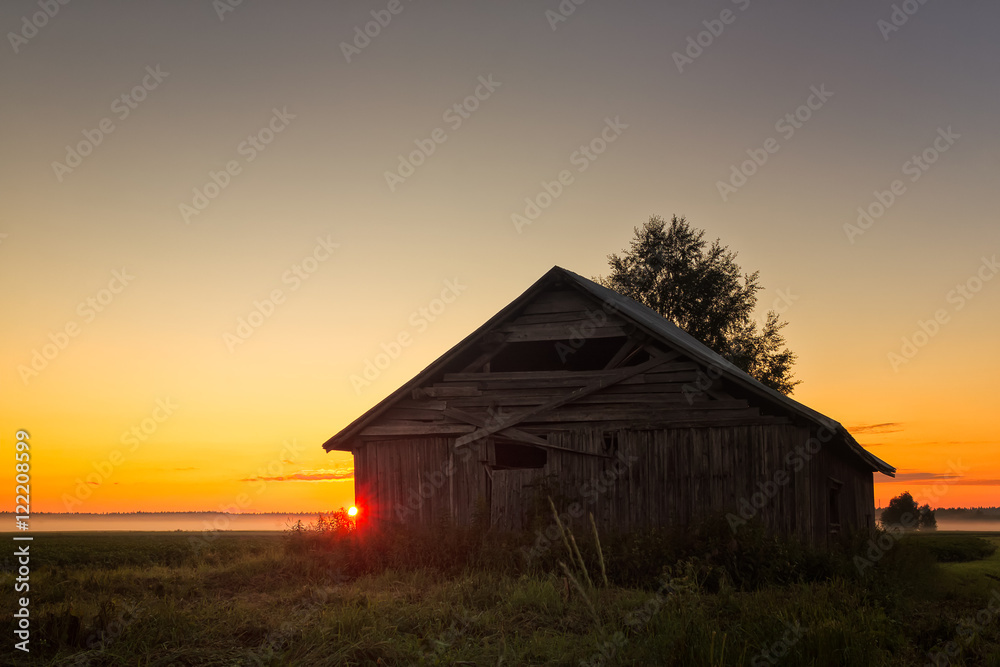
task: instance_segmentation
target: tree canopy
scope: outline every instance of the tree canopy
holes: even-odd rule
[[[796,356],[786,346],[781,331],[786,325],[773,310],[759,324],[753,317],[760,289],[759,272],[744,273],[736,261],[736,254],[717,239],[709,245],[704,239],[705,231],[691,227],[684,217],[674,216],[668,225],[661,217],[653,216],[641,227],[634,229],[635,234],[629,248],[620,254],[609,254],[610,275],[596,279],[600,284],[642,303],[671,321],[759,381],[785,394],[791,393],[798,381],[793,380],[792,371]]]
[[[937,526],[936,518],[933,511],[927,503],[920,508],[909,492],[904,493],[892,499],[889,504],[881,513],[880,521],[884,527],[897,526],[907,531],[912,530],[936,530]]]

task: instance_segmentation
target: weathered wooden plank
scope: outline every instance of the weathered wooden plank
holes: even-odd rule
[[[617,393],[601,392],[579,398],[576,402],[583,404],[617,403],[628,404],[659,404],[664,403],[690,405],[699,405],[706,402],[710,402],[704,394],[692,394],[692,400],[688,401],[688,396],[681,393],[681,386],[677,385],[669,391],[653,392],[643,392],[637,391]],[[494,406],[505,407],[540,405],[552,399],[556,392],[542,393],[520,392],[494,392],[478,397],[466,397],[450,399],[449,405],[459,408]]]
[[[472,390],[483,392],[494,392],[515,390],[543,393],[546,389],[576,387],[583,387],[603,378],[614,378],[614,373],[631,367],[623,367],[606,371],[595,371],[576,373],[551,372],[544,375],[540,374],[535,377],[513,378],[502,377],[500,373],[494,374],[483,373],[474,379],[462,373],[464,379],[438,383],[428,388],[434,391],[428,392],[414,390],[414,396],[427,394],[437,397],[468,396],[481,395]],[[638,374],[620,382],[615,386],[648,385],[677,385],[676,391],[680,391],[686,385],[691,390],[696,390],[696,375],[688,370],[669,373]],[[641,389],[638,391],[651,391],[648,389]]]
[[[474,431],[475,427],[464,424],[394,420],[384,422],[370,426],[361,431],[360,436],[432,435],[437,434],[464,434]]]
[[[603,371],[580,371],[558,370],[547,370],[543,371],[514,371],[492,372],[448,373],[443,376],[443,382],[447,383],[454,382],[477,382],[481,380],[537,380],[576,378],[580,378],[584,381],[607,374]]]
[[[443,376],[443,383],[488,381],[557,380],[577,378],[584,384],[593,379],[605,377],[614,377],[617,371],[622,369],[609,369],[605,370],[581,371],[557,370],[533,371],[514,371],[485,373],[481,372],[463,373],[448,373]],[[655,373],[645,373],[646,377],[678,371],[689,371],[698,369],[698,364],[691,362],[664,362],[662,366],[658,367]],[[433,386],[442,386],[442,383],[437,383]]]
[[[579,400],[580,404],[618,403],[627,404],[631,403],[640,404],[672,404],[697,405],[708,400],[704,398],[689,401],[679,388],[675,391],[665,392],[646,392],[612,393],[600,392]]]
[[[581,336],[580,329],[555,325],[548,327],[536,326],[527,327],[507,333],[506,341],[511,343],[522,342],[568,340]],[[626,336],[628,332],[625,327],[617,326],[605,326],[603,327],[595,327],[587,330],[586,339],[610,338]]]
[[[689,402],[684,396],[678,393],[661,395],[651,394],[605,394],[601,393],[583,397],[576,402],[580,407],[592,410],[613,409],[629,410],[640,415],[650,409],[677,410],[704,409],[708,410],[749,408],[749,403],[741,399],[732,399],[728,401],[714,401],[703,398]],[[451,400],[455,408],[469,408],[473,409],[494,406],[504,408],[540,406],[550,399],[546,396],[531,396],[498,398],[494,396]]]
[[[641,423],[646,420],[681,421],[693,419],[737,419],[745,417],[751,419],[759,416],[759,408],[750,408],[735,410],[679,409],[675,410],[659,409],[651,407],[644,409],[635,409],[618,406],[611,407],[585,406],[549,411],[523,420],[524,424],[535,423],[598,421],[637,420]]]
[[[540,406],[525,409],[506,419],[503,425],[495,425],[488,428],[480,428],[470,434],[459,437],[454,446],[458,447],[495,432],[505,427],[513,426],[519,422],[541,413],[571,402],[577,398],[593,393],[610,385],[638,374],[643,373],[664,363],[664,359],[654,359],[644,364],[613,371],[614,377],[600,378],[595,380],[586,386]]]
[[[652,383],[622,384],[616,385],[607,389],[607,393],[618,394],[671,393],[679,393],[683,394],[685,386],[689,387],[689,394],[694,387],[689,383],[678,383]]]
[[[438,386],[418,388],[413,389],[412,394],[414,399],[418,399],[426,397],[431,398],[445,398],[467,396],[479,396],[482,392],[475,386],[449,385],[445,386]]]
[[[712,417],[710,412],[705,412],[706,418],[678,420],[670,420],[652,419],[641,424],[641,430],[672,429],[682,430],[692,428],[745,426],[750,425],[782,425],[791,423],[787,418],[761,415],[757,417],[723,418]],[[591,428],[600,428],[604,430],[625,429],[636,429],[638,425],[633,418],[626,420],[529,423],[520,424],[519,428],[526,432],[538,434],[546,434],[553,433],[558,430],[567,431]]]
[[[430,421],[443,420],[445,412],[442,410],[429,410],[412,408],[392,407],[382,415],[381,419],[398,420],[407,420]]]
[[[555,322],[549,321],[529,323],[521,323],[511,322],[498,326],[496,330],[505,334],[528,333],[544,334],[545,332],[560,334],[559,338],[569,338],[575,336],[591,337],[592,332],[605,328],[611,328],[624,331],[630,327],[622,321],[608,322],[606,316],[602,317],[599,311],[579,319],[567,320]]]
[[[639,347],[633,338],[629,338],[619,349],[605,365],[605,370],[614,369],[621,365],[626,359],[639,350]]]
[[[478,426],[482,427],[490,424],[496,419],[488,415],[484,415],[476,414],[454,408],[449,408],[443,412],[447,416],[474,426]],[[539,446],[548,446],[547,441],[539,437],[524,432],[514,428],[508,428],[497,433],[512,440],[524,442]]]
[[[449,405],[458,408],[469,408],[486,407],[493,405],[500,407],[511,407],[516,406],[539,405],[551,399],[553,394],[544,394],[510,393],[500,397],[494,393],[477,397],[462,397],[449,400]]]
[[[695,385],[697,381],[697,371],[693,370],[677,370],[679,371],[650,374],[631,378],[621,384],[648,384],[671,383],[679,383]]]
[[[733,399],[725,401],[703,400],[690,403],[675,394],[673,400],[662,400],[654,396],[645,396],[637,395],[638,400],[633,401],[609,400],[602,399],[621,399],[626,397],[619,395],[591,395],[586,403],[582,401],[560,409],[562,412],[570,408],[590,411],[613,410],[641,415],[645,414],[651,410],[670,411],[739,410],[752,409],[759,415],[759,408],[751,407],[748,401],[741,399]]]
[[[570,375],[560,378],[545,378],[516,380],[496,379],[483,379],[474,383],[465,384],[451,383],[442,386],[467,386],[471,384],[483,391],[510,389],[519,389],[524,390],[554,388],[582,387],[599,378],[599,376],[592,376],[588,378],[582,378],[576,375]]]
[[[619,325],[624,324],[624,320],[615,314],[591,307],[592,308],[563,312],[554,312],[530,314],[523,314],[511,320],[508,324],[518,325],[543,324],[566,322],[605,322]]]
[[[691,393],[693,387],[690,383],[676,382],[667,383],[647,384],[643,383],[635,384],[615,384],[602,390],[600,394],[673,394],[684,393],[684,386],[688,387],[687,393]],[[561,396],[565,389],[558,387],[531,387],[529,388],[507,388],[490,390],[489,396],[503,397],[508,396]]]
[[[521,311],[521,315],[526,315],[546,313],[560,313],[578,311],[585,311],[594,306],[593,302],[574,291],[555,291],[544,293],[539,295]]]
[[[410,398],[405,398],[398,400],[395,404],[396,407],[407,408],[412,408],[428,410],[444,410],[448,405],[447,401],[431,400],[418,400]]]

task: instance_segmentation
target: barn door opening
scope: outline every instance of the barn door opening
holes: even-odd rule
[[[494,443],[494,457],[493,470],[523,470],[544,468],[547,462],[548,452],[544,449],[536,446],[499,441]]]
[[[492,438],[489,444],[490,504],[491,525],[497,529],[517,531],[526,528],[530,513],[534,509],[536,490],[533,485],[543,476],[549,453],[543,448]]]
[[[841,531],[841,490],[844,483],[831,477],[828,480],[828,530],[831,537],[839,535]]]

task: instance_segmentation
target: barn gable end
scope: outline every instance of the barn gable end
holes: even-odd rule
[[[376,520],[431,523],[447,518],[463,524],[488,515],[491,524],[503,529],[522,529],[545,495],[580,502],[603,526],[622,529],[689,524],[717,512],[757,517],[775,531],[822,542],[843,529],[873,526],[872,472],[894,474],[894,469],[865,451],[841,425],[758,383],[653,311],[557,266],[502,311],[405,385],[329,440],[323,447],[354,452],[357,499]]]

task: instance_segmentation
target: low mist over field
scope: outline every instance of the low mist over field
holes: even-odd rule
[[[33,530],[45,532],[70,531],[187,531],[224,530],[237,531],[281,531],[289,529],[298,521],[308,524],[315,522],[319,512],[287,513],[260,513],[232,514],[220,512],[137,512],[133,513],[40,513],[34,515]],[[1000,532],[1000,508],[940,508],[935,511],[939,531]],[[13,513],[0,513],[0,521],[9,521],[5,525],[13,525]],[[880,515],[883,508],[877,508],[876,516]]]
[[[944,521],[938,520],[938,530],[943,531],[962,531],[985,532],[1000,532],[1000,520],[984,521],[948,520]]]
[[[59,513],[37,514],[33,516],[32,530],[43,532],[82,531],[259,531],[280,531],[288,529],[299,520],[308,523],[316,519],[317,513],[286,513],[230,514],[218,512],[189,512],[171,513],[156,513],[73,514]],[[6,525],[13,525],[13,514],[3,512],[1,517],[7,521]]]

